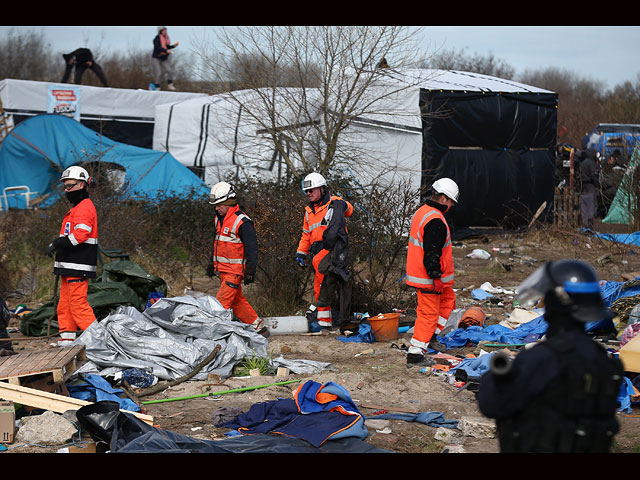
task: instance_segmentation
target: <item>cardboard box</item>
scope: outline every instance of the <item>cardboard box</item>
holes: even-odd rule
[[[15,410],[13,401],[0,401],[0,443],[14,443],[15,425]]]
[[[624,370],[627,372],[640,373],[640,335],[635,335],[630,341],[620,348],[619,353],[619,357],[623,364]]]

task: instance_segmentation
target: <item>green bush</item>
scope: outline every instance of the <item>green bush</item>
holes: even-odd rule
[[[100,244],[104,249],[119,249],[130,254],[131,259],[181,293],[183,286],[192,286],[195,277],[203,277],[212,246],[215,210],[206,197],[196,197],[187,191],[184,196],[164,198],[158,201],[147,198],[125,199],[105,186],[97,186],[90,194],[98,212]],[[350,238],[350,260],[352,271],[352,310],[377,314],[402,305],[406,296],[402,280],[410,219],[417,206],[417,199],[405,185],[388,188],[373,186],[365,192],[349,175],[327,178],[332,191],[354,204],[354,213],[347,222]],[[295,255],[301,235],[306,199],[300,188],[299,181],[289,178],[279,182],[255,179],[235,183],[240,207],[253,219],[258,237],[259,263],[255,283],[245,289],[247,296],[261,316],[291,315],[313,303],[313,273],[311,268],[300,269],[295,262]],[[29,294],[33,299],[46,300],[52,296],[53,279],[51,259],[45,255],[46,246],[59,234],[60,223],[69,206],[65,199],[46,209],[0,211],[1,232],[0,243],[6,253],[0,259],[0,290],[4,295],[17,289],[19,283],[29,276],[39,284]]]

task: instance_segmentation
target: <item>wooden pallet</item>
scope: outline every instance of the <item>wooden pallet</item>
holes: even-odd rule
[[[620,275],[625,281],[629,281],[634,280],[638,277],[640,277],[640,272],[631,272],[629,273],[624,273]]]
[[[85,345],[62,348],[53,348],[49,350],[25,353],[4,357],[0,357],[0,381],[7,380],[10,384],[19,385],[28,377],[43,374],[52,374],[54,382],[64,382],[82,365],[86,362],[86,358]]]

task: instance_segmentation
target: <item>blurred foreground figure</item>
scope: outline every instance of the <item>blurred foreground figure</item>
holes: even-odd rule
[[[548,327],[544,340],[519,353],[513,362],[495,353],[492,359],[490,371],[482,377],[477,397],[480,410],[485,416],[496,419],[501,452],[544,452],[548,453],[595,452],[604,453],[609,451],[614,436],[620,429],[615,415],[618,405],[617,397],[623,376],[623,365],[585,332],[584,324],[611,316],[601,297],[598,278],[594,270],[586,263],[575,260],[562,260],[547,263],[525,280],[518,290],[518,298],[523,305],[532,305],[544,297],[545,317]]]

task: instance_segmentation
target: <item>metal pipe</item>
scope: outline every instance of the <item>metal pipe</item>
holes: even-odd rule
[[[146,401],[140,403],[143,405],[176,401],[207,397],[221,395],[230,393],[234,393],[247,391],[254,390],[271,386],[275,386],[288,384],[303,381],[301,380],[290,380],[292,381],[287,381],[268,384],[255,386],[251,387],[245,387],[223,391],[215,392],[190,396],[170,398]]]

